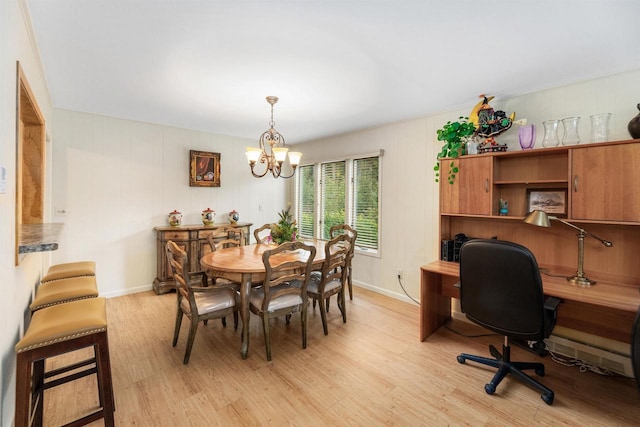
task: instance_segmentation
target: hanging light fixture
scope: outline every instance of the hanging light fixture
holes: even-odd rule
[[[259,178],[263,177],[270,171],[274,178],[282,177],[289,178],[293,176],[302,156],[301,152],[288,152],[288,148],[285,147],[285,138],[274,128],[273,111],[273,105],[278,102],[278,97],[274,96],[267,96],[266,99],[271,106],[271,119],[269,123],[270,128],[261,135],[259,141],[259,148],[251,147],[246,147],[246,154],[253,176]],[[282,170],[282,166],[288,154],[292,170],[291,175],[285,176],[281,175]],[[265,171],[261,174],[257,174],[254,169],[257,162],[265,164]]]

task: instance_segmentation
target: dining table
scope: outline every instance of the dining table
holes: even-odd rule
[[[267,250],[277,248],[276,244],[259,243],[237,247],[224,248],[209,253],[203,256],[200,261],[202,269],[210,277],[223,278],[240,284],[240,302],[239,310],[242,323],[242,336],[241,355],[243,359],[247,359],[249,344],[249,323],[250,317],[249,302],[251,287],[260,285],[265,279],[266,269],[262,259],[263,253]],[[325,241],[321,240],[303,241],[305,244],[315,246],[316,252],[313,262],[313,270],[320,270],[325,259]],[[299,252],[290,253],[294,256],[300,257],[300,261],[306,261],[306,254]]]

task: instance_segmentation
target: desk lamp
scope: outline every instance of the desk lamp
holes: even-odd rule
[[[524,221],[525,223],[542,227],[551,227],[550,221],[553,220],[561,222],[566,225],[577,230],[578,230],[578,262],[577,271],[575,275],[567,277],[567,280],[572,284],[580,286],[587,287],[595,284],[596,282],[587,278],[584,274],[583,266],[584,260],[584,240],[585,236],[589,236],[601,242],[605,247],[612,247],[612,242],[603,239],[581,228],[566,221],[550,215],[540,210],[534,210],[525,216]]]

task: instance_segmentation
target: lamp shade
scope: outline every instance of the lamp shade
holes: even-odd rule
[[[551,227],[550,220],[551,219],[549,215],[543,211],[539,210],[534,210],[525,216],[523,221],[528,224],[543,227]]]
[[[258,161],[262,152],[260,149],[253,147],[247,147],[246,150],[246,155],[249,163],[254,163]]]
[[[302,153],[300,152],[288,152],[290,164],[293,166],[295,166],[299,165],[302,155]]]
[[[282,147],[273,147],[272,150],[273,153],[277,162],[281,163],[282,161],[283,163],[286,158],[287,152],[288,152],[288,148]]]

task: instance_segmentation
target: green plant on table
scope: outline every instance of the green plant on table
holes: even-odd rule
[[[289,241],[295,241],[296,236],[298,231],[296,221],[290,213],[290,207],[285,210],[283,210],[278,214],[280,218],[277,224],[272,225],[271,230],[271,236],[273,241],[278,244]]]
[[[437,160],[433,170],[436,172],[435,182],[439,182],[440,174],[440,165],[439,160],[443,158],[448,158],[455,159],[465,154],[466,142],[476,132],[476,128],[474,124],[470,122],[468,117],[460,116],[456,122],[448,121],[442,128],[437,130],[437,139],[444,142],[442,149],[437,155]],[[447,180],[452,185],[459,170],[452,159],[450,165]]]

